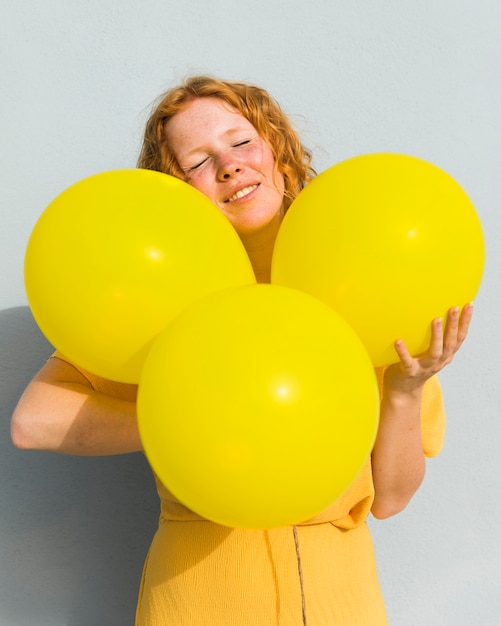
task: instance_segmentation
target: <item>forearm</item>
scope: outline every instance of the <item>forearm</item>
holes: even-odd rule
[[[422,443],[420,413],[421,399],[421,390],[410,394],[384,393],[382,401],[379,428],[372,454],[372,466],[375,495],[372,512],[376,518],[386,518],[403,510],[419,487],[425,475],[425,460]]]
[[[17,447],[23,449],[37,449],[77,455],[109,455],[126,453],[141,450],[141,445],[137,426],[135,402],[114,398],[95,391],[86,385],[78,382],[63,382],[51,383],[35,380],[29,386],[21,398],[12,418],[11,431],[12,440]]]

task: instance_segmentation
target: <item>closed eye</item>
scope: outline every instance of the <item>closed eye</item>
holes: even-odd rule
[[[198,163],[188,168],[188,170],[189,172],[194,171],[201,167],[208,159],[210,157],[207,157]]]

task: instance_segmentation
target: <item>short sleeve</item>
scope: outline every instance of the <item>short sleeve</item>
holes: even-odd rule
[[[424,387],[421,408],[421,426],[424,452],[427,457],[434,457],[439,454],[443,446],[446,424],[446,417],[441,387],[438,379],[435,375],[427,381]]]
[[[57,351],[52,354],[50,358],[57,358],[66,362],[73,366],[76,369],[86,378],[91,388],[100,393],[113,397],[129,401],[135,401],[137,393],[137,385],[108,380],[83,369],[68,359],[58,351]]]
[[[421,429],[423,445],[423,449],[425,456],[430,458],[438,455],[442,449],[444,440],[446,424],[446,417],[441,387],[437,376],[433,376],[424,384],[423,394],[421,404]],[[377,368],[376,372],[381,395],[384,372],[384,368]]]

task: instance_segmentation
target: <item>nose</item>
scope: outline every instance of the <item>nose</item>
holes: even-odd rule
[[[224,155],[219,157],[218,161],[218,165],[217,176],[219,181],[229,180],[242,171],[242,167],[240,163],[229,155]]]

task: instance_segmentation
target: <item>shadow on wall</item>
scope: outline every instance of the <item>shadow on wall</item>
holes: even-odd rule
[[[113,626],[133,625],[136,600],[143,562],[158,520],[158,501],[151,472],[142,454],[123,455],[114,457],[84,458],[34,451],[18,451],[11,443],[9,430],[11,413],[25,386],[53,350],[40,333],[27,306],[0,311],[0,562],[0,625],[5,626],[87,626],[91,624]]]

